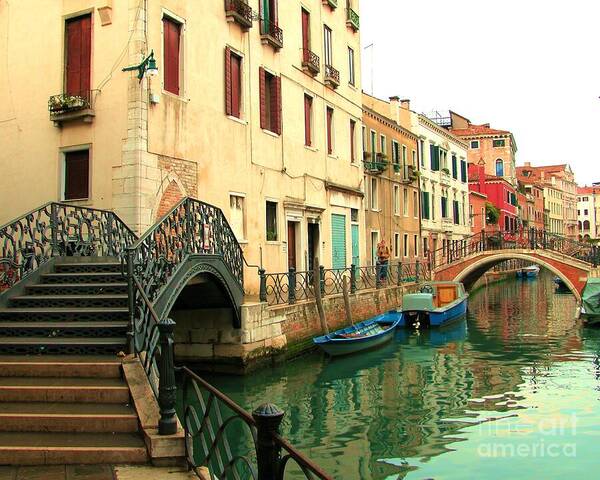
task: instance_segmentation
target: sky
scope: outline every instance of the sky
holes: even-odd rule
[[[518,145],[517,166],[529,161],[534,165],[565,163],[571,164],[580,185],[600,180],[600,155],[595,145],[598,139],[600,115],[600,0],[505,0],[493,2],[485,0],[360,0],[360,11],[362,54],[362,89],[384,99],[394,95],[411,99],[411,109],[421,113],[452,110],[468,118],[474,123],[490,123],[493,128],[511,130]]]

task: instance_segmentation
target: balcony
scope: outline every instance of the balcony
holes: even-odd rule
[[[303,49],[302,67],[304,71],[313,76],[317,76],[320,71],[320,58],[315,53],[308,49]]]
[[[322,0],[322,4],[324,5],[327,5],[333,10],[337,8],[337,0]]]
[[[324,81],[326,85],[330,86],[331,88],[336,89],[340,84],[340,75],[339,71],[332,66],[325,64],[325,70]]]
[[[279,28],[277,24],[266,19],[260,19],[261,31],[261,39],[263,44],[267,44],[271,46],[276,50],[283,48],[283,30]]]
[[[238,23],[242,28],[245,31],[249,30],[252,26],[253,14],[252,8],[248,5],[247,0],[225,0],[225,8],[226,18],[228,22]]]
[[[67,94],[65,93],[51,96],[48,101],[48,107],[50,119],[56,127],[61,127],[64,122],[81,120],[85,123],[91,123],[95,115],[93,104],[92,90],[78,94]]]
[[[363,157],[364,168],[367,173],[376,174],[381,174],[386,170],[389,163],[386,156],[384,154],[378,153],[375,154],[373,160],[373,154],[370,152],[364,152]]]
[[[347,12],[347,21],[346,23],[348,27],[352,28],[355,32],[359,30],[360,24],[359,16],[355,11],[348,7]]]
[[[406,165],[402,170],[402,183],[409,184],[417,180],[418,179],[419,173],[414,166],[410,165]]]

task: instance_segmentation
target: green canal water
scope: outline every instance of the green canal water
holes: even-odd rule
[[[286,411],[281,433],[337,479],[532,479],[599,478],[600,457],[600,330],[585,328],[575,318],[576,301],[572,295],[555,293],[551,275],[544,273],[536,280],[510,280],[481,289],[471,294],[467,318],[448,329],[418,332],[399,330],[394,341],[378,350],[345,358],[330,359],[317,352],[278,367],[266,369],[244,378],[212,376],[207,379],[250,411],[264,401],[271,401]]]

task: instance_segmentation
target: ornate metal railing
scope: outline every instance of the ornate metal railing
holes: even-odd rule
[[[252,23],[254,16],[254,12],[252,8],[248,3],[247,0],[225,0],[225,7],[226,15],[232,18],[239,23],[245,28],[247,29],[252,27]]]
[[[130,283],[129,287],[130,317],[133,346],[136,353],[147,351],[150,346],[155,321],[149,308],[168,285],[171,278],[188,255],[208,255],[221,257],[241,288],[243,288],[243,253],[222,211],[216,207],[188,197],[183,199],[132,245],[127,254]]]
[[[339,86],[340,84],[340,72],[335,68],[331,65],[327,64],[325,64],[325,69],[324,78],[325,82],[329,82],[330,83],[334,85],[332,86]]]
[[[428,262],[416,262],[412,263],[395,262],[385,267],[380,265],[370,266],[358,266],[352,265],[346,268],[332,269],[326,269],[321,266],[319,275],[321,296],[327,296],[343,293],[344,281],[348,282],[350,293],[389,286],[398,286],[404,283],[415,282],[431,278]],[[314,271],[297,271],[292,268],[288,272],[276,273],[266,273],[263,269],[259,270],[260,282],[260,300],[271,306],[287,304],[293,304],[299,301],[315,299],[314,282]]]
[[[267,19],[260,19],[260,31],[262,36],[266,36],[273,40],[271,43],[278,48],[283,48],[283,30],[275,23]]]
[[[359,30],[360,26],[360,17],[353,9],[349,8],[347,10],[347,25],[351,27],[356,31]]]
[[[124,259],[127,247],[135,241],[136,236],[120,219],[115,213],[110,211],[76,206],[70,204],[50,202],[0,227],[0,289],[9,288],[55,256],[111,256]]]
[[[541,249],[550,251],[591,264],[595,267],[600,263],[600,249],[594,245],[576,240],[549,233],[544,230],[531,228],[506,231],[480,232],[466,239],[448,242],[445,246],[429,253],[428,268],[434,269],[460,261],[466,257],[475,254],[488,251],[512,249],[525,249],[532,250]]]
[[[308,49],[302,49],[302,66],[307,69],[315,75],[319,73],[320,69],[320,60],[319,56],[315,54],[315,53]]]
[[[327,480],[332,479],[316,465],[293,447],[279,435],[279,429],[284,413],[273,404],[263,404],[250,414],[225,395],[188,369],[183,367],[183,421],[186,443],[186,458],[189,465],[196,471],[201,467],[208,467],[211,478],[230,479],[283,480],[288,473],[298,479],[298,473],[307,479],[318,479]],[[235,443],[230,442],[228,438],[236,438]]]

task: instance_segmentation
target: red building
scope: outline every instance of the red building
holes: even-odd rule
[[[499,228],[503,230],[515,230],[519,225],[516,190],[512,184],[504,177],[485,174],[485,165],[481,164],[469,164],[469,186],[470,190],[487,195],[487,201],[491,203],[499,210],[500,214],[497,225],[486,225],[486,230],[496,229]]]
[[[486,210],[487,196],[484,194],[472,189],[473,188],[470,184],[469,200],[470,216],[470,223],[473,234],[480,232],[486,228]]]

